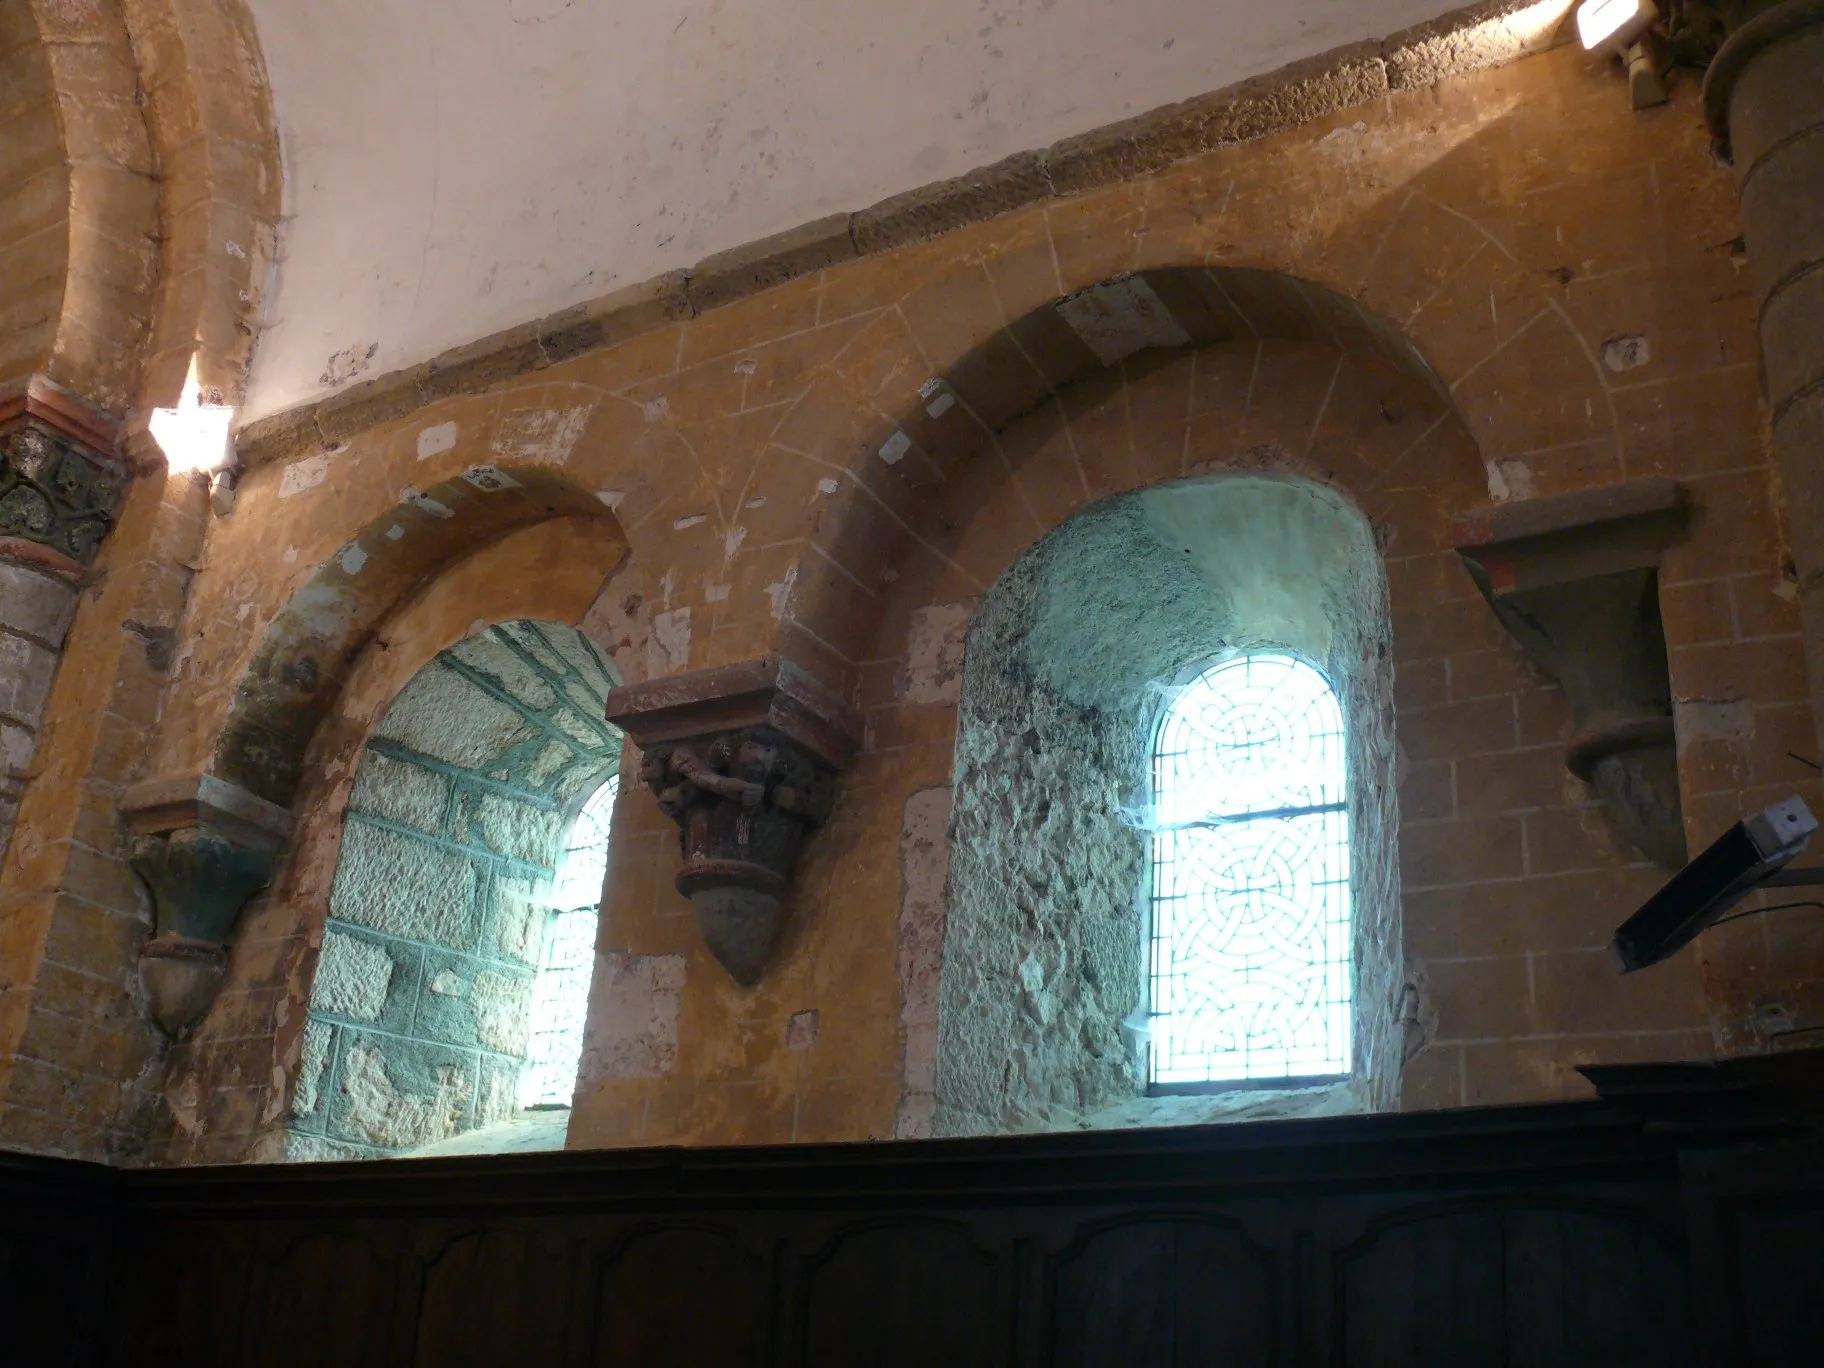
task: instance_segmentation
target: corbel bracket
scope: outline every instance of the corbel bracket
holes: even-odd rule
[[[1564,757],[1570,771],[1597,790],[1614,825],[1627,841],[1663,867],[1682,868],[1686,857],[1668,664],[1658,596],[1658,567],[1663,551],[1684,531],[1685,509],[1675,480],[1651,477],[1565,495],[1504,504],[1462,515],[1452,521],[1454,546],[1495,613],[1534,663],[1558,680],[1571,706],[1577,732]]]
[[[790,662],[775,655],[731,666],[708,669],[613,689],[606,698],[605,716],[642,750],[641,775],[667,817],[679,825],[683,862],[675,886],[692,904],[700,931],[710,952],[743,986],[758,984],[784,925],[785,896],[801,845],[827,818],[835,801],[837,776],[861,744],[860,716]]]
[[[150,781],[127,790],[119,804],[134,838],[129,863],[149,888],[154,903],[155,935],[140,948],[139,973],[153,1020],[168,1037],[179,1038],[204,1016],[226,976],[228,945],[245,902],[270,882],[278,853],[291,833],[292,821],[288,811],[212,775]]]

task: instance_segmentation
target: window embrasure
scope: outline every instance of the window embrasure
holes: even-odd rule
[[[570,1106],[576,1084],[593,966],[600,900],[606,874],[613,809],[619,786],[618,776],[612,776],[591,794],[570,828],[553,887],[551,915],[547,921],[537,977],[534,984],[528,1054],[521,1071],[518,1100],[520,1107]]]
[[[1352,1045],[1350,820],[1347,803],[1346,739],[1340,700],[1323,672],[1295,655],[1259,651],[1209,664],[1177,691],[1157,729],[1152,758],[1151,890],[1149,1092],[1166,1093],[1258,1084],[1329,1081],[1349,1075]]]

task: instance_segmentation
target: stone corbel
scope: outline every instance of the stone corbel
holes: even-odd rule
[[[692,903],[698,927],[710,952],[743,986],[758,984],[784,925],[785,897],[801,844],[826,821],[835,800],[837,776],[861,743],[860,715],[778,655],[614,689],[606,697],[605,716],[643,751],[640,775],[680,833],[683,862],[675,887]]]
[[[1596,790],[1617,830],[1647,857],[1668,868],[1682,868],[1686,857],[1668,664],[1658,596],[1658,567],[1664,549],[1683,532],[1684,510],[1676,481],[1651,477],[1565,495],[1505,504],[1459,516],[1452,524],[1455,548],[1498,617],[1534,663],[1558,680],[1573,711],[1576,734],[1564,757],[1571,772]]]
[[[129,864],[151,890],[156,932],[140,949],[139,973],[153,1020],[168,1037],[179,1038],[206,1014],[226,975],[229,943],[240,912],[250,898],[270,882],[278,853],[291,833],[292,821],[288,811],[219,778],[206,775],[146,782],[127,790],[120,805],[134,839]]]

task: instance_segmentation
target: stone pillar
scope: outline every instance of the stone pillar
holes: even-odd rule
[[[835,800],[835,778],[862,741],[860,716],[786,660],[770,657],[613,689],[606,698],[606,717],[643,751],[640,773],[667,817],[679,824],[683,864],[675,882],[679,893],[690,900],[706,946],[738,983],[757,985],[784,924],[786,892],[801,845],[827,818]]]
[[[156,934],[139,949],[139,975],[152,1019],[169,1038],[180,1038],[206,1014],[226,975],[229,943],[242,908],[271,878],[277,855],[293,829],[290,814],[284,809],[211,775],[139,783],[123,795],[120,806],[134,837],[130,864],[152,893]]]
[[[38,734],[57,664],[89,566],[113,523],[125,487],[126,471],[116,453],[116,434],[110,426],[49,382],[36,378],[0,393],[0,856],[7,848],[23,787],[31,774]]]
[[[1741,200],[1741,219],[1751,278],[1759,305],[1762,354],[1772,417],[1773,453],[1782,480],[1790,541],[1799,580],[1812,703],[1824,752],[1824,0],[1741,0],[1724,8],[1731,32],[1710,66],[1704,90],[1707,117],[1721,153],[1733,159]]]

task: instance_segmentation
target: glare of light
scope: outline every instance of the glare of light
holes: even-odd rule
[[[1523,49],[1531,50],[1540,45],[1548,43],[1576,0],[1538,0],[1538,2],[1486,22],[1489,27],[1497,26],[1517,40]]]
[[[154,409],[148,425],[150,433],[164,454],[170,473],[201,472],[211,474],[226,467],[232,459],[229,435],[235,410],[229,405],[204,402],[198,379],[196,360],[193,356],[177,407]]]
[[[1588,51],[1608,43],[1628,44],[1639,38],[1659,17],[1653,0],[1586,0],[1577,11],[1577,23],[1582,46]]]

